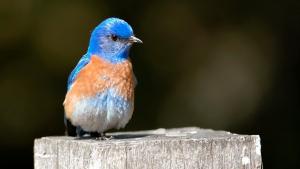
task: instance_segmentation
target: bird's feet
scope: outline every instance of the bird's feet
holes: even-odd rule
[[[83,139],[93,138],[97,140],[109,140],[113,139],[113,136],[106,136],[105,133],[92,132],[88,132],[84,131],[81,127],[77,127],[76,131],[77,135],[78,138]]]
[[[100,133],[100,137],[97,138],[100,140],[109,140],[113,139],[113,136],[106,136],[105,133]],[[98,134],[99,134],[99,133],[98,132]]]

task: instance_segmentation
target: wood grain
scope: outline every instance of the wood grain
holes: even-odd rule
[[[109,140],[83,139],[62,136],[52,137],[45,137],[34,140],[34,163],[35,169],[74,169],[78,168],[83,169],[160,169],[192,169],[196,168],[207,169],[258,169],[262,168],[262,163],[260,145],[260,137],[257,135],[240,135],[222,131],[217,131],[192,127],[186,128],[166,129],[132,132],[126,132],[108,133],[114,138]]]

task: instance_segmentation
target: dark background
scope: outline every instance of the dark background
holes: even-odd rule
[[[269,0],[259,1],[220,0],[180,2],[166,1],[140,1],[136,0],[116,1],[78,1],[56,0],[52,1],[40,0],[14,0],[6,1],[0,0],[0,49],[1,53],[0,72],[0,127],[1,131],[0,148],[0,168],[12,167],[33,168],[33,140],[38,137],[64,134],[63,115],[63,108],[62,104],[66,90],[66,83],[68,75],[80,58],[86,51],[90,34],[93,28],[104,19],[111,16],[115,16],[125,19],[133,26],[136,36],[144,41],[144,45],[137,45],[132,48],[131,56],[138,81],[136,92],[136,108],[132,119],[125,130],[141,130],[165,127],[197,126],[246,134],[260,134],[262,141],[262,152],[264,168],[280,169],[285,168],[299,168],[300,153],[299,138],[299,105],[300,101],[299,84],[300,30],[300,3],[296,1],[287,1],[277,2]]]

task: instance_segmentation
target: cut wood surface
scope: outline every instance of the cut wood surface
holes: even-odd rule
[[[163,129],[144,131],[124,132],[108,133],[112,138],[108,140],[101,140],[90,138],[81,139],[72,137],[62,136],[54,136],[35,139],[34,144],[34,165],[35,169],[112,169],[190,169],[198,168],[207,169],[258,169],[262,168],[260,137],[257,135],[240,135],[222,131],[217,131],[192,127],[187,128]]]

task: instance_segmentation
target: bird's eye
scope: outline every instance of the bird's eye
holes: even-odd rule
[[[111,35],[111,39],[114,41],[117,41],[118,39],[119,38],[115,35]]]

